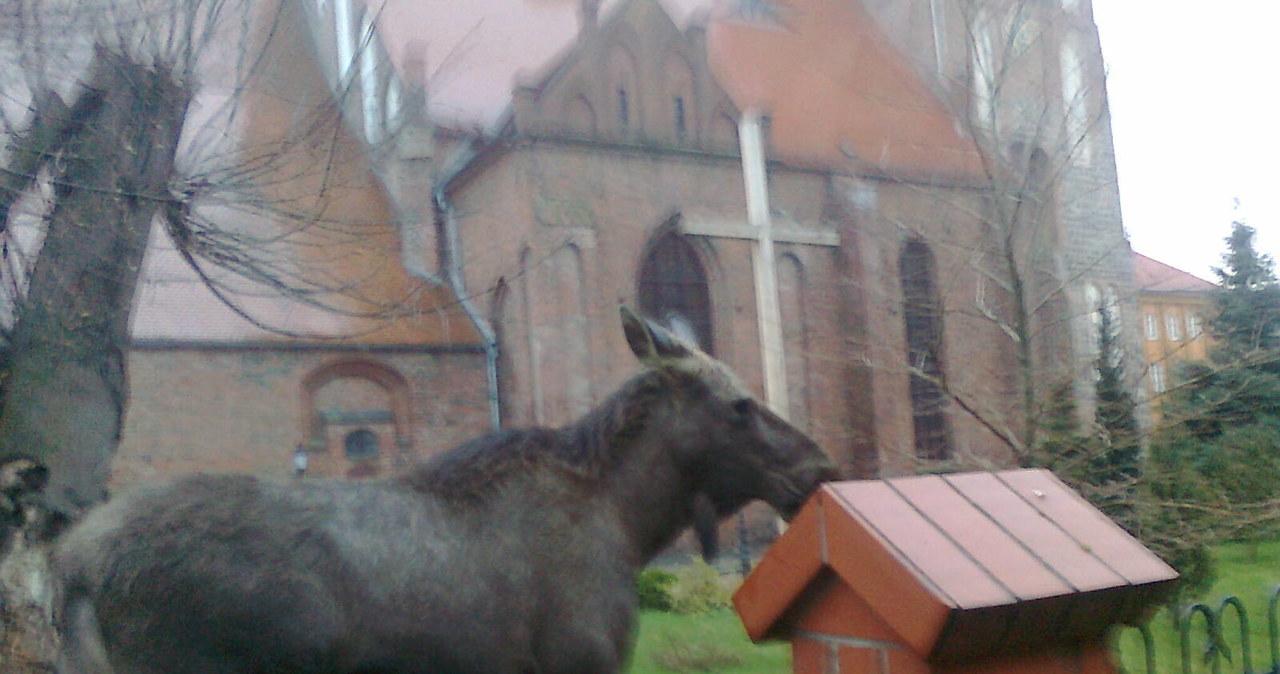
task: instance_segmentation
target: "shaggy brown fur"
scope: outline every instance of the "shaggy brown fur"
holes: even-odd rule
[[[59,588],[56,619],[64,637],[63,674],[557,674],[618,672],[626,660],[635,605],[634,582],[636,572],[696,518],[731,514],[751,499],[763,499],[787,516],[824,480],[835,476],[830,461],[812,441],[756,403],[724,366],[625,310],[622,324],[633,351],[647,369],[580,421],[562,428],[503,432],[464,445],[402,477],[362,482],[315,480],[271,481],[248,476],[201,475],[138,488],[98,508],[62,537],[50,560]]]
[[[670,393],[671,380],[656,372],[648,372],[632,378],[601,404],[577,422],[558,429],[539,428],[508,430],[474,439],[404,474],[398,480],[408,486],[452,501],[481,503],[509,479],[536,470],[553,470],[583,480],[595,480],[618,461],[645,429],[655,410]]]

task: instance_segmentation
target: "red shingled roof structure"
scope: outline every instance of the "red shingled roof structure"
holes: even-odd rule
[[[1017,470],[832,483],[811,500],[734,596],[735,605],[752,640],[798,636],[813,641],[859,639],[865,649],[884,644],[886,651],[910,650],[921,663],[974,662],[1099,642],[1109,625],[1135,620],[1171,587],[1178,574],[1046,470]]]
[[[1133,252],[1135,282],[1139,291],[1154,292],[1206,292],[1214,290],[1217,286],[1208,281],[1139,253]]]

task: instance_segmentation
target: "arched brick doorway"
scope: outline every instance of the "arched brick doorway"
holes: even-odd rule
[[[325,364],[306,377],[302,387],[303,420],[302,443],[311,456],[311,472],[331,476],[366,477],[379,474],[385,470],[403,465],[413,457],[413,437],[410,421],[410,393],[407,381],[393,367],[368,359],[345,359]]]

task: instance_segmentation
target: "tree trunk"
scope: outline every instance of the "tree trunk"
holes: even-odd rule
[[[104,498],[109,465],[120,437],[127,392],[125,367],[133,293],[156,210],[166,199],[178,141],[191,93],[163,68],[150,67],[98,48],[88,81],[71,107],[71,127],[54,163],[54,203],[46,224],[47,230],[13,334],[0,414],[0,458],[30,457],[50,469],[42,501],[46,508],[69,518]]]
[[[3,610],[0,614],[0,667],[7,674],[29,674],[53,672],[58,646],[58,638],[52,626],[50,586],[47,580],[47,560],[44,544],[27,540],[25,536],[16,536],[0,561],[0,587],[4,587]]]
[[[0,406],[0,464],[9,465],[25,456],[47,469],[45,489],[34,495],[12,494],[17,513],[1,524],[0,541],[8,541],[0,553],[0,582],[3,586],[0,653],[5,671],[46,671],[53,643],[42,544],[50,533],[105,497],[109,467],[120,438],[127,398],[126,363],[131,307],[142,261],[157,208],[169,198],[168,184],[192,92],[165,68],[140,64],[127,57],[98,47],[86,81],[69,108],[61,108],[68,117],[58,147],[47,148],[40,164],[51,174],[55,198],[46,221],[46,233],[11,338]],[[21,653],[28,663],[13,660]]]

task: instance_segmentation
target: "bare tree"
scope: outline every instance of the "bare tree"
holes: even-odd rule
[[[901,221],[891,236],[920,240],[939,258],[937,299],[923,310],[938,312],[934,341],[910,347],[923,355],[906,364],[914,387],[939,392],[924,406],[938,410],[938,416],[969,417],[1006,446],[1016,461],[1030,462],[1055,391],[1065,387],[1079,400],[1081,420],[1092,417],[1092,370],[1101,308],[1114,308],[1124,352],[1133,352],[1136,346],[1130,253],[1120,221],[1117,188],[1096,32],[1084,2],[1044,3],[1025,0],[937,0],[912,10],[925,13],[933,32],[903,28],[894,36],[908,53],[930,55],[916,63],[970,141],[976,167],[972,193],[902,182],[961,225]],[[943,365],[944,333],[954,334],[980,322],[996,328],[1012,362],[1003,402],[998,391],[959,380]],[[914,26],[897,3],[880,3],[875,9],[890,26]],[[1130,370],[1125,381],[1132,387],[1138,373]],[[918,455],[937,454],[916,444]]]
[[[1183,404],[1164,405],[1161,428],[1146,428],[1145,401],[1136,383],[1144,373],[1138,342],[1138,314],[1130,272],[1131,256],[1119,219],[1117,187],[1096,31],[1084,0],[1058,2],[937,0],[931,3],[934,33],[899,36],[910,52],[936,55],[917,64],[922,72],[937,74],[935,93],[948,103],[972,145],[980,166],[974,200],[922,185],[915,192],[936,204],[939,212],[964,213],[987,234],[979,243],[939,231],[947,229],[903,220],[895,236],[917,237],[956,263],[939,267],[938,298],[917,305],[916,312],[936,313],[936,339],[908,347],[916,354],[906,366],[913,381],[938,393],[929,403],[975,421],[1008,446],[1017,461],[1047,465],[1185,574],[1189,586],[1209,579],[1208,545],[1274,532],[1278,505],[1269,495],[1276,471],[1270,373],[1275,356],[1253,344],[1234,353],[1217,350],[1212,361],[1192,366],[1166,395]],[[992,404],[990,393],[937,364],[953,337],[976,319],[996,327],[1010,353],[1011,390],[1018,403],[1011,409]],[[880,16],[898,20],[903,3],[879,3]],[[954,279],[976,275],[979,291]],[[1223,409],[1236,415],[1225,425],[1214,415]],[[1261,319],[1267,312],[1252,307],[1242,314]],[[1254,325],[1246,334],[1267,334]],[[886,359],[880,366],[904,368]],[[907,314],[913,299],[904,292]]]
[[[272,295],[347,318],[350,330],[378,329],[382,321],[432,309],[422,294],[434,279],[411,280],[394,273],[402,254],[397,228],[331,206],[368,185],[370,146],[343,124],[344,79],[313,98],[287,100],[280,87],[293,73],[278,73],[281,51],[308,49],[302,2],[254,3],[237,0],[143,0],[139,2],[27,0],[0,8],[0,51],[8,73],[0,84],[0,123],[7,143],[0,158],[0,294],[4,310],[0,324],[0,540],[6,544],[0,570],[7,610],[2,658],[13,664],[20,643],[40,651],[43,608],[39,561],[30,551],[104,496],[110,464],[120,439],[129,394],[126,369],[131,313],[149,243],[183,259],[200,281],[244,318],[267,330],[292,331],[253,311],[254,299]],[[263,132],[245,118],[274,114],[290,121],[281,130]],[[383,140],[411,125],[407,115],[379,129]],[[23,637],[12,621],[34,623],[36,639]],[[23,606],[35,606],[27,617],[17,615]]]

